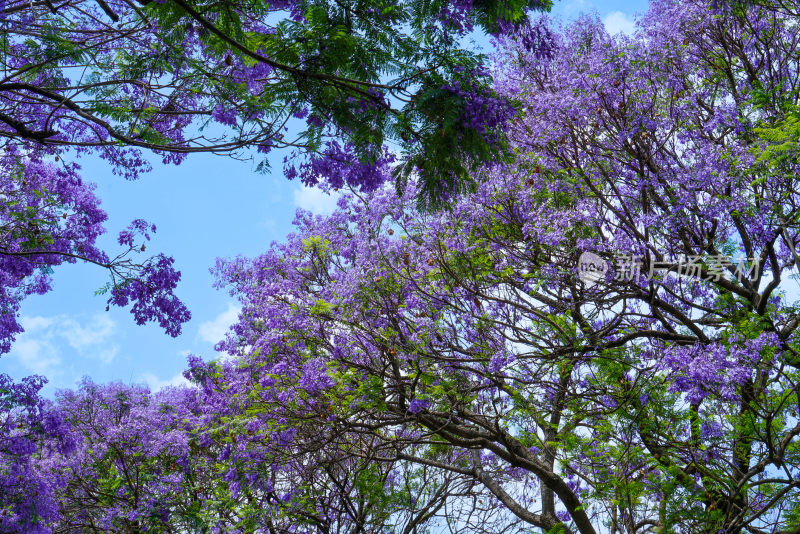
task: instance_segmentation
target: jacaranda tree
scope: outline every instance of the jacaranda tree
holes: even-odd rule
[[[83,0],[76,2],[46,2],[10,1],[0,9],[3,27],[0,59],[4,70],[0,85],[0,138],[57,151],[70,146],[80,152],[93,149],[131,178],[146,167],[139,149],[156,150],[166,162],[179,162],[186,154],[200,151],[246,156],[280,147],[300,148],[298,170],[307,182],[316,183],[323,168],[334,185],[342,183],[371,189],[382,176],[377,170],[387,161],[387,142],[404,153],[404,175],[418,168],[432,194],[461,189],[469,179],[466,163],[504,157],[502,125],[516,110],[493,92],[481,55],[459,46],[459,40],[473,28],[494,34],[520,33],[535,48],[545,51],[541,32],[526,22],[529,9],[548,10],[549,0],[444,2],[440,0],[327,2],[312,0],[223,2],[174,0]]]
[[[346,184],[367,191],[377,188],[392,160],[387,143],[395,142],[405,154],[396,175],[400,181],[416,168],[430,177],[430,199],[470,184],[467,169],[481,161],[509,157],[501,127],[517,110],[493,91],[479,55],[454,45],[474,27],[495,34],[518,33],[534,43],[541,35],[526,22],[529,9],[548,9],[549,2],[390,2],[164,2],[94,1],[46,2],[5,2],[0,5],[0,140],[0,229],[0,354],[9,351],[15,335],[22,331],[18,318],[19,303],[29,294],[48,292],[53,269],[63,262],[87,261],[109,271],[112,280],[99,291],[108,295],[108,305],[130,306],[137,324],[154,321],[174,336],[191,315],[174,293],[180,275],[170,258],[162,255],[141,259],[155,226],[138,219],[119,234],[120,253],[101,250],[95,245],[106,218],[90,185],[81,180],[75,157],[91,153],[108,161],[109,170],[132,179],[149,168],[145,150],[161,155],[163,163],[178,163],[190,152],[211,152],[243,157],[291,146],[298,150],[286,169],[311,184],[326,180],[335,188]],[[41,423],[39,378],[15,385],[3,374],[2,476],[13,482],[38,452],[33,444],[62,439],[55,429]],[[34,494],[25,484],[2,485],[3,528],[43,528],[53,517],[52,492],[67,479],[55,477]],[[116,512],[96,512],[87,504],[96,494],[66,508],[85,511],[75,526],[118,525]],[[83,488],[105,487],[89,477]],[[117,510],[137,509],[124,498]],[[101,508],[115,501],[100,499]]]
[[[160,155],[164,164],[181,162],[189,153],[202,151],[248,158],[278,148],[295,147],[294,157],[287,161],[287,173],[313,185],[324,180],[334,187],[346,185],[372,190],[385,178],[384,168],[397,158],[388,152],[388,143],[405,152],[397,179],[426,164],[430,194],[420,200],[435,201],[442,192],[454,192],[470,184],[467,168],[485,160],[509,158],[502,126],[517,110],[512,104],[494,93],[480,55],[454,45],[473,27],[496,34],[517,33],[536,43],[542,33],[526,22],[529,9],[547,9],[550,2],[395,2],[214,2],[99,0],[48,2],[9,1],[0,5],[0,132],[2,167],[0,193],[3,197],[0,302],[0,353],[21,329],[16,319],[19,302],[27,293],[47,291],[52,268],[65,261],[88,261],[110,271],[109,305],[132,305],[137,324],[155,320],[174,336],[190,314],[172,292],[181,275],[164,255],[136,261],[134,253],[146,249],[127,232],[119,243],[130,249],[116,256],[93,247],[106,214],[99,210],[90,185],[82,182],[74,158],[92,153],[108,161],[110,171],[132,179],[149,169],[146,150]],[[133,225],[140,233],[151,226],[136,220]]]
[[[800,6],[793,2],[669,0],[652,5],[633,36],[610,36],[593,16],[559,28],[545,18],[532,24],[547,46],[533,46],[522,34],[501,37],[493,91],[501,101],[517,101],[519,113],[504,132],[515,159],[490,161],[473,170],[474,191],[449,198],[447,210],[420,210],[415,198],[429,183],[411,173],[405,194],[379,183],[392,179],[390,164],[374,168],[385,177],[343,196],[331,216],[298,215],[296,232],[257,258],[220,261],[217,277],[243,303],[239,320],[220,347],[229,355],[210,364],[192,356],[187,373],[194,387],[152,395],[132,387],[85,385],[40,412],[56,423],[37,427],[51,445],[24,449],[28,464],[55,481],[46,501],[6,506],[17,524],[51,529],[99,528],[113,531],[282,532],[665,532],[786,533],[800,530],[800,410],[797,288],[793,272],[799,267],[797,165]],[[23,444],[33,427],[25,422],[33,402],[4,406],[13,424],[7,433]],[[58,441],[67,428],[76,442]]]
[[[30,377],[16,383],[6,375],[0,375],[0,532],[51,533],[50,526],[60,519],[59,506],[53,490],[61,485],[62,469],[52,470],[48,458],[52,455],[69,454],[74,450],[75,442],[71,434],[69,425],[64,420],[59,409],[50,402],[40,397],[39,392],[45,380],[40,377]]]
[[[609,37],[598,20],[588,17],[552,33],[550,56],[531,53],[520,39],[505,39],[496,91],[521,102],[524,113],[509,133],[517,161],[482,167],[478,191],[454,201],[450,210],[427,215],[391,190],[345,197],[331,217],[300,216],[297,233],[259,258],[221,263],[219,280],[241,299],[243,312],[223,348],[239,357],[238,368],[196,364],[195,375],[220,382],[219,395],[239,404],[240,415],[228,425],[238,445],[227,461],[241,481],[277,463],[295,491],[283,508],[291,515],[318,501],[314,497],[315,455],[335,450],[395,470],[369,489],[388,501],[398,492],[391,473],[424,468],[456,479],[465,492],[451,497],[446,520],[453,530],[600,532],[793,532],[800,527],[800,470],[796,282],[798,225],[796,114],[799,82],[797,5],[767,3],[712,5],[702,1],[673,1],[654,4],[633,37]],[[491,503],[492,522],[482,516],[481,502]],[[302,460],[307,472],[291,468]]]

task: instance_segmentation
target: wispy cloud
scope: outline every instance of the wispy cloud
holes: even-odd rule
[[[608,32],[613,35],[620,33],[628,34],[629,35],[634,33],[635,29],[635,21],[628,15],[621,11],[617,11],[610,13],[603,18],[603,22]]]
[[[552,12],[567,18],[572,18],[580,13],[589,11],[593,7],[593,3],[586,0],[568,0],[555,3]]]
[[[334,192],[325,192],[316,187],[311,187],[301,186],[293,191],[295,206],[312,212],[316,214],[327,214],[332,212],[335,208],[339,195]]]
[[[228,308],[214,319],[210,321],[203,322],[199,327],[198,334],[201,340],[210,343],[215,344],[222,341],[228,331],[230,326],[236,322],[240,309],[231,303],[228,303]]]
[[[61,323],[61,331],[67,338],[69,343],[74,349],[79,350],[104,342],[111,337],[114,332],[116,325],[113,320],[104,315],[95,315],[89,321],[82,324],[73,320],[67,320]]]
[[[60,351],[51,343],[46,340],[33,338],[30,334],[22,333],[18,338],[12,349],[10,356],[15,357],[24,368],[34,373],[42,375],[48,375],[61,364],[62,360]]]
[[[171,378],[166,380],[162,380],[152,373],[145,373],[140,376],[140,380],[149,386],[150,390],[153,392],[160,390],[166,387],[188,385],[189,383],[184,376],[180,372]]]
[[[25,331],[19,335],[11,350],[9,356],[16,359],[27,370],[40,374],[51,375],[60,367],[65,357],[99,361],[105,364],[111,363],[119,352],[119,346],[111,341],[116,331],[116,323],[106,315],[97,314],[86,317],[72,317],[61,315],[48,317],[38,316],[23,318],[21,322]]]

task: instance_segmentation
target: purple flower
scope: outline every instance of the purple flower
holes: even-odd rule
[[[417,414],[426,409],[432,404],[432,400],[416,398],[409,403],[408,411],[413,414]]]
[[[237,123],[237,115],[235,109],[230,109],[226,107],[221,103],[213,109],[212,114],[212,118],[218,122],[225,125],[231,126],[235,126]]]

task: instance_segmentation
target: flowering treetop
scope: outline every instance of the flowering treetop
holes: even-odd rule
[[[428,193],[420,200],[436,202],[469,183],[467,167],[483,160],[508,158],[502,126],[516,111],[512,104],[493,93],[480,56],[452,45],[474,26],[496,34],[532,31],[525,16],[529,9],[547,9],[549,2],[373,2],[330,3],[309,1],[219,3],[215,2],[99,0],[72,2],[9,1],[1,4],[0,74],[0,193],[5,203],[0,219],[4,234],[0,249],[0,353],[7,352],[14,335],[22,330],[17,320],[18,305],[27,294],[47,292],[53,267],[65,261],[88,261],[110,271],[109,305],[129,305],[138,324],[156,320],[170,335],[177,335],[190,313],[174,294],[180,275],[166,255],[135,260],[146,249],[147,234],[135,243],[129,230],[124,231],[119,243],[128,249],[115,256],[94,247],[106,218],[89,184],[81,182],[73,157],[88,153],[99,154],[114,172],[133,179],[150,167],[143,151],[156,151],[165,163],[178,163],[191,152],[210,152],[242,157],[280,147],[297,149],[287,166],[288,177],[299,176],[306,183],[356,187],[369,192],[390,176],[384,171],[395,162],[399,184],[415,169],[428,177]],[[132,230],[144,233],[145,224],[134,220]]]
[[[493,161],[476,170],[474,192],[451,199],[450,210],[420,211],[413,196],[426,185],[410,176],[406,196],[387,186],[345,194],[330,217],[299,212],[294,233],[256,258],[219,261],[218,282],[240,299],[243,311],[221,348],[230,355],[216,363],[190,357],[191,388],[151,396],[135,387],[86,385],[60,398],[61,419],[84,435],[79,470],[67,449],[25,450],[49,459],[40,465],[65,478],[48,493],[58,509],[13,495],[57,529],[86,501],[80,523],[120,530],[216,529],[221,532],[388,532],[458,528],[472,532],[676,532],[775,533],[796,531],[800,524],[799,313],[791,278],[799,264],[797,212],[798,6],[791,2],[713,5],[703,0],[673,0],[653,5],[633,36],[610,36],[593,16],[561,28],[539,20],[550,54],[532,51],[522,35],[504,41],[494,93],[518,101],[522,112],[506,131],[515,161]],[[597,268],[588,275],[579,268],[587,256]],[[448,83],[447,91],[457,94],[465,84]],[[16,405],[15,422],[28,412]],[[12,507],[17,521],[31,520]],[[390,179],[389,165],[376,168]]]
[[[452,210],[423,214],[391,190],[347,197],[329,218],[300,214],[297,233],[258,258],[221,262],[218,276],[244,304],[240,319],[222,348],[241,356],[240,367],[197,367],[197,380],[215,377],[226,385],[218,393],[239,403],[241,423],[270,420],[283,439],[278,446],[263,433],[243,436],[230,462],[243,477],[264,467],[250,458],[269,453],[283,462],[299,462],[338,439],[370,445],[369,454],[382,461],[429,469],[473,484],[466,500],[487,496],[503,511],[494,516],[476,506],[454,521],[510,525],[516,520],[550,531],[578,532],[668,530],[778,533],[796,528],[800,467],[797,452],[798,313],[789,278],[798,264],[796,129],[799,66],[794,8],[755,4],[719,8],[697,0],[654,4],[633,37],[609,37],[599,20],[588,16],[560,30],[551,27],[551,55],[532,54],[520,40],[506,40],[496,91],[519,100],[525,113],[508,133],[517,161],[483,166],[476,192],[453,201]],[[580,255],[589,252],[608,266],[589,280],[578,271]],[[298,491],[286,508],[299,514],[305,473],[286,470]]]
[[[6,2],[0,11],[4,32],[0,86],[0,137],[53,153],[70,146],[80,152],[94,148],[128,178],[147,168],[139,149],[156,150],[166,162],[177,163],[189,153],[201,151],[244,156],[249,147],[265,153],[276,147],[296,147],[304,180],[337,179],[340,166],[355,168],[346,172],[348,185],[374,189],[387,143],[404,155],[405,176],[414,169],[426,177],[431,200],[437,191],[459,190],[468,179],[466,164],[504,157],[502,127],[515,108],[493,93],[480,56],[455,45],[460,37],[475,27],[494,34],[535,33],[527,22],[528,9],[549,9],[549,1],[442,2],[354,1],[332,3],[303,0],[235,3],[170,1],[88,0],[77,2]]]

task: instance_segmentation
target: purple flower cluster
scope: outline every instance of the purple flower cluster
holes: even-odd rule
[[[584,17],[560,30],[547,29],[551,47],[547,57],[528,46],[522,34],[504,43],[492,93],[463,78],[442,90],[475,106],[462,117],[463,128],[483,132],[502,126],[518,159],[478,168],[473,192],[452,198],[447,210],[420,211],[412,198],[420,186],[411,175],[406,196],[389,186],[391,156],[368,167],[356,160],[354,147],[333,143],[289,174],[311,184],[361,189],[341,196],[337,211],[322,217],[298,211],[295,232],[253,259],[220,260],[214,273],[243,306],[232,332],[218,347],[228,355],[212,363],[192,355],[185,375],[194,385],[152,394],[143,387],[85,382],[75,391],[61,392],[53,405],[38,398],[39,380],[15,384],[0,376],[0,480],[7,531],[63,530],[252,532],[264,526],[280,532],[435,529],[437,520],[498,532],[519,527],[521,514],[534,528],[592,533],[604,521],[696,531],[784,530],[796,519],[784,503],[800,501],[797,416],[798,308],[790,283],[800,234],[790,216],[800,205],[792,161],[771,167],[756,155],[776,140],[751,124],[775,124],[784,99],[786,83],[800,71],[800,29],[791,17],[759,4],[722,16],[698,0],[656,2],[633,37],[610,37],[598,17]],[[170,296],[179,276],[168,257],[157,256],[135,277],[111,289],[114,304],[132,304],[137,322],[156,320],[172,334],[189,313]],[[575,265],[584,250],[606,259],[624,253],[663,266],[646,280],[605,277],[589,283],[576,277]],[[723,253],[757,257],[761,266],[741,278],[728,271],[712,273],[710,258]],[[37,235],[27,219],[9,216],[20,251]],[[137,220],[119,238],[130,249],[153,228]],[[681,277],[672,259],[692,256],[699,276]],[[514,117],[500,100],[521,102],[523,114]],[[8,179],[9,199],[23,198],[13,176]],[[775,69],[745,68],[762,65],[768,51]],[[727,51],[745,55],[724,66]],[[766,23],[777,39],[761,40]]]
[[[355,153],[354,147],[350,144],[341,145],[337,140],[327,141],[324,149],[320,153],[311,155],[298,165],[293,165],[286,160],[285,176],[291,180],[299,177],[302,183],[309,186],[313,186],[323,183],[326,187],[336,189],[348,187],[367,192],[373,191],[386,181],[388,168],[395,160],[395,156],[386,150],[377,160],[370,162],[363,162],[359,160]]]
[[[131,311],[137,324],[142,325],[151,321],[157,321],[161,327],[165,329],[166,333],[174,337],[180,334],[182,324],[188,321],[191,317],[190,311],[173,293],[181,277],[181,272],[173,268],[174,259],[160,254],[148,260],[143,266],[137,277],[125,280],[113,287],[111,291],[110,303],[122,307],[132,304]]]
[[[63,480],[59,473],[48,473],[48,459],[55,455],[70,454],[74,451],[75,443],[70,426],[64,419],[61,411],[39,395],[40,390],[47,380],[42,377],[34,376],[15,383],[7,374],[0,374],[0,504],[0,531],[11,532],[50,533],[48,525],[60,518],[56,494],[63,486]]]
[[[497,31],[494,36],[500,46],[507,51],[516,48],[526,55],[530,54],[540,60],[546,60],[552,57],[555,36],[549,26],[546,18],[540,16],[534,24],[527,18],[521,23],[515,24],[504,20],[499,22]]]
[[[438,20],[444,27],[450,31],[454,31],[458,34],[464,34],[473,30],[473,24],[470,15],[474,7],[474,0],[457,0],[453,1],[444,2],[442,10],[437,15]]]
[[[460,118],[461,126],[466,129],[471,129],[479,133],[490,144],[496,144],[498,140],[498,134],[516,114],[517,110],[508,98],[495,94],[492,90],[479,84],[475,73],[461,74],[451,84],[443,85],[441,89],[453,95],[459,99],[462,111]],[[483,77],[486,73],[480,73],[479,76]]]
[[[6,148],[0,159],[3,169],[0,173],[0,222],[4,232],[0,255],[0,353],[8,352],[15,335],[22,331],[17,318],[20,301],[30,294],[40,294],[49,290],[52,269],[65,262],[85,261],[106,269],[112,274],[112,283],[130,281],[110,303],[122,305],[130,300],[139,300],[135,314],[139,320],[152,313],[169,316],[170,332],[178,332],[180,324],[188,319],[188,313],[173,293],[179,275],[169,267],[166,258],[154,258],[144,265],[135,263],[130,258],[146,250],[144,244],[133,243],[139,234],[147,241],[156,227],[138,219],[119,234],[118,243],[128,249],[113,260],[96,246],[97,238],[105,231],[103,224],[108,218],[93,191],[95,186],[80,179],[77,165],[50,162],[23,154],[12,146]],[[150,296],[145,298],[140,281],[149,278]],[[140,285],[133,283],[138,278]]]

